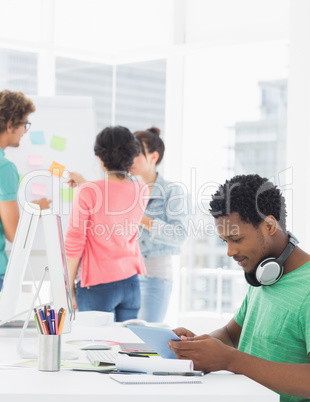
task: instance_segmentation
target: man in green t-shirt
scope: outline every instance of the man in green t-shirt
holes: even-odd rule
[[[17,194],[19,186],[19,176],[16,167],[13,163],[6,159],[4,151],[6,147],[18,147],[22,137],[28,130],[31,124],[28,120],[28,116],[35,111],[35,107],[32,101],[25,97],[23,93],[5,90],[0,92],[0,291],[2,287],[4,275],[8,262],[8,258],[5,249],[5,240],[13,242],[19,218],[19,210],[17,200]],[[42,209],[49,208],[50,201],[45,198],[35,201]]]
[[[175,330],[184,342],[170,341],[169,346],[179,358],[193,360],[195,369],[207,371],[227,370],[244,375],[279,393],[281,402],[298,401],[310,401],[310,366],[309,362],[310,344],[310,255],[299,248],[297,239],[286,230],[286,209],[285,200],[277,187],[266,179],[256,175],[240,175],[225,182],[212,197],[210,204],[210,211],[215,220],[216,229],[221,239],[227,243],[227,254],[234,259],[243,270],[250,285],[248,292],[239,310],[226,326],[207,335],[198,336],[183,327]]]

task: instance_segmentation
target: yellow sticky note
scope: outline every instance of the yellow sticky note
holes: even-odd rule
[[[60,178],[62,175],[65,169],[65,166],[62,165],[54,161],[53,161],[49,169],[50,172],[54,175]]]
[[[73,201],[74,193],[74,189],[72,188],[63,188],[65,189],[61,189],[61,195],[62,201],[67,202],[71,202]]]
[[[53,136],[51,143],[51,148],[58,149],[56,150],[64,151],[65,149],[67,139],[62,137],[57,136]]]

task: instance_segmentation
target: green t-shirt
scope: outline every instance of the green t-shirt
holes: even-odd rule
[[[17,200],[17,194],[19,186],[19,175],[16,166],[5,158],[3,149],[0,146],[0,201],[8,201]],[[7,266],[8,260],[7,255],[5,251],[5,236],[3,227],[0,215],[0,275],[4,274]]]
[[[310,262],[285,275],[273,286],[250,287],[242,304],[234,319],[242,328],[239,344],[239,350],[266,360],[288,363],[309,363],[310,343]],[[281,402],[310,401],[310,400],[281,394]]]

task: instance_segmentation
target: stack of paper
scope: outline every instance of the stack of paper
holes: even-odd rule
[[[175,373],[193,371],[193,361],[189,360],[164,359],[159,357],[134,357],[126,355],[121,355],[117,357],[116,364],[116,368],[121,371],[140,372],[144,373],[161,372],[177,372]]]
[[[199,378],[190,377],[176,376],[164,376],[142,375],[114,374],[110,374],[110,378],[114,380],[123,384],[181,384],[185,383],[196,384],[202,383],[202,380]]]

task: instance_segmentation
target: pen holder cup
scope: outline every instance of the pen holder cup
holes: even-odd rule
[[[45,335],[39,334],[39,342],[38,365],[38,371],[60,371],[61,355],[61,335]]]

